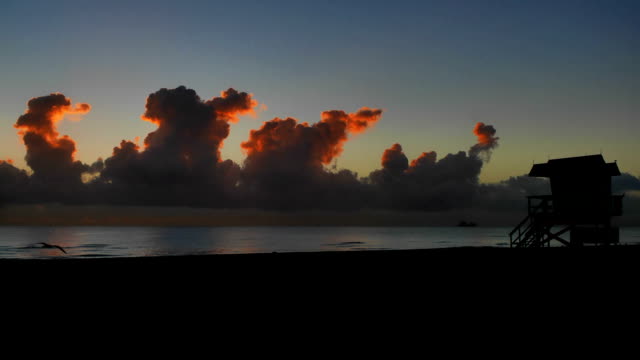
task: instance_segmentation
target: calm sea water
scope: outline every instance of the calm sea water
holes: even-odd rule
[[[87,227],[0,227],[0,258],[104,257],[160,256],[165,255],[252,253],[401,249],[416,249],[470,246],[488,246],[509,247],[508,233],[512,228],[496,228],[484,227],[470,228],[448,227],[93,227]],[[640,228],[622,228],[621,243],[640,243]],[[65,247],[67,255],[56,249],[39,248],[40,241]]]

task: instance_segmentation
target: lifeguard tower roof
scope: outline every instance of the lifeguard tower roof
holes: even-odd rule
[[[540,164],[534,164],[529,174],[532,177],[555,177],[556,175],[577,174],[583,175],[586,174],[616,176],[621,175],[617,163],[606,163],[602,155],[593,155],[567,158],[555,159],[550,160],[546,163]]]

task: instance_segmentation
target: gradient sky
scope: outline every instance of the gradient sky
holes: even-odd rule
[[[603,152],[607,161],[617,160],[622,170],[640,175],[640,35],[640,1],[515,1],[319,1],[73,1],[0,1],[0,159],[12,158],[17,166],[26,168],[24,147],[12,126],[30,98],[60,91],[75,102],[89,102],[94,109],[79,121],[60,122],[59,131],[77,141],[79,159],[87,163],[109,156],[122,139],[144,138],[155,126],[140,119],[147,95],[159,89],[184,85],[194,89],[206,100],[231,87],[251,93],[269,109],[233,125],[221,153],[239,163],[244,158],[239,145],[267,119],[290,116],[306,122],[318,122],[322,110],[341,109],[352,113],[363,106],[384,108],[384,117],[374,128],[349,140],[337,164],[365,175],[379,167],[382,151],[399,141],[410,160],[424,151],[435,150],[439,155],[468,149],[476,141],[471,129],[478,120],[495,126],[502,141],[480,178],[487,183],[528,172],[533,161]]]

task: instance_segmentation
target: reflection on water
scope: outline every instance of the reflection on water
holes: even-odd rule
[[[509,247],[508,233],[510,228],[415,227],[188,227],[0,227],[0,258],[103,257],[159,256],[164,255],[250,253],[321,251],[376,250],[385,249],[415,249],[469,246],[490,246]],[[640,243],[640,228],[622,228],[621,233],[621,243]],[[67,255],[56,249],[34,248],[40,242],[59,245],[67,251]]]

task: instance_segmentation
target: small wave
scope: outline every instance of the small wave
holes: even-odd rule
[[[358,241],[352,241],[350,242],[341,242],[336,244],[332,244],[335,246],[339,246],[339,247],[343,246],[347,246],[360,245],[364,244],[364,242]]]
[[[72,247],[73,248],[79,248],[77,249],[86,248],[104,248],[110,246],[107,244],[83,244],[85,245],[80,245]]]
[[[27,246],[21,247],[17,247],[14,249],[22,250],[39,249],[45,249],[41,246],[43,245],[29,245]]]
[[[80,254],[82,255],[77,255],[73,257],[83,258],[87,258],[104,257],[115,257],[114,255],[106,254]]]

